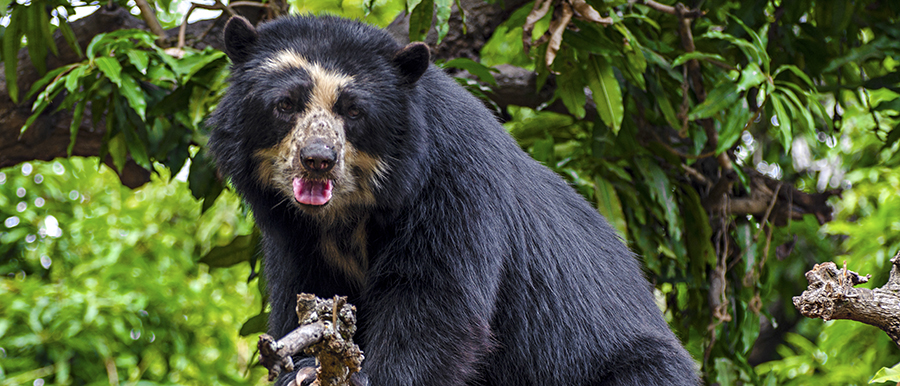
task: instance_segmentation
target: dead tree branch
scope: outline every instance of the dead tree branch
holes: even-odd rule
[[[822,318],[823,320],[844,319],[852,320],[875,326],[885,331],[892,340],[900,347],[900,252],[891,260],[892,266],[888,281],[883,287],[874,289],[853,288],[858,284],[867,282],[872,275],[863,276],[846,268],[840,269],[832,262],[818,264],[805,275],[809,282],[808,289],[799,296],[793,297],[793,305],[805,316],[811,318]]]
[[[310,294],[299,294],[296,312],[301,326],[278,341],[266,334],[261,335],[258,344],[260,352],[260,361],[269,371],[269,381],[275,380],[282,371],[294,371],[293,355],[302,353],[315,357],[317,365],[315,386],[345,386],[351,384],[351,376],[359,371],[364,357],[358,346],[353,343],[352,337],[356,330],[356,311],[354,306],[347,304],[345,296],[326,300]],[[312,372],[301,371],[301,376]]]

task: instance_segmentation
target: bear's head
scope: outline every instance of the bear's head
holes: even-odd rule
[[[391,172],[391,162],[403,148],[409,131],[408,94],[428,68],[430,59],[427,45],[415,43],[402,47],[383,31],[360,23],[332,17],[290,17],[263,24],[257,29],[242,17],[233,17],[226,25],[224,35],[225,52],[233,62],[231,85],[211,120],[216,129],[210,145],[223,171],[230,175],[238,190],[246,194],[248,189],[269,189],[278,192],[283,202],[289,202],[303,212],[324,220],[343,215],[349,207],[374,205]],[[224,152],[236,152],[247,155],[243,161]],[[238,176],[247,174],[247,167],[256,178],[241,180]],[[225,141],[238,142],[224,146]]]

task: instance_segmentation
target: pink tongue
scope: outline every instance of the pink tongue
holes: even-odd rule
[[[310,205],[324,205],[331,199],[333,186],[332,180],[320,181],[310,180],[299,178],[293,178],[293,185],[294,198],[300,203]]]

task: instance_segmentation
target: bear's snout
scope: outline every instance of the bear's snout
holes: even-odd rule
[[[337,160],[337,153],[334,145],[330,146],[326,144],[321,140],[317,140],[302,147],[299,153],[299,158],[303,167],[308,171],[314,173],[327,173],[333,168]]]

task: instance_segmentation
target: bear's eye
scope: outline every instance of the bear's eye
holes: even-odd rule
[[[354,120],[359,118],[362,114],[362,110],[356,105],[350,105],[346,110],[345,115],[349,118]]]
[[[292,101],[288,98],[284,98],[280,100],[279,100],[277,104],[276,105],[276,109],[281,113],[289,113],[293,111],[294,107],[294,105]]]

